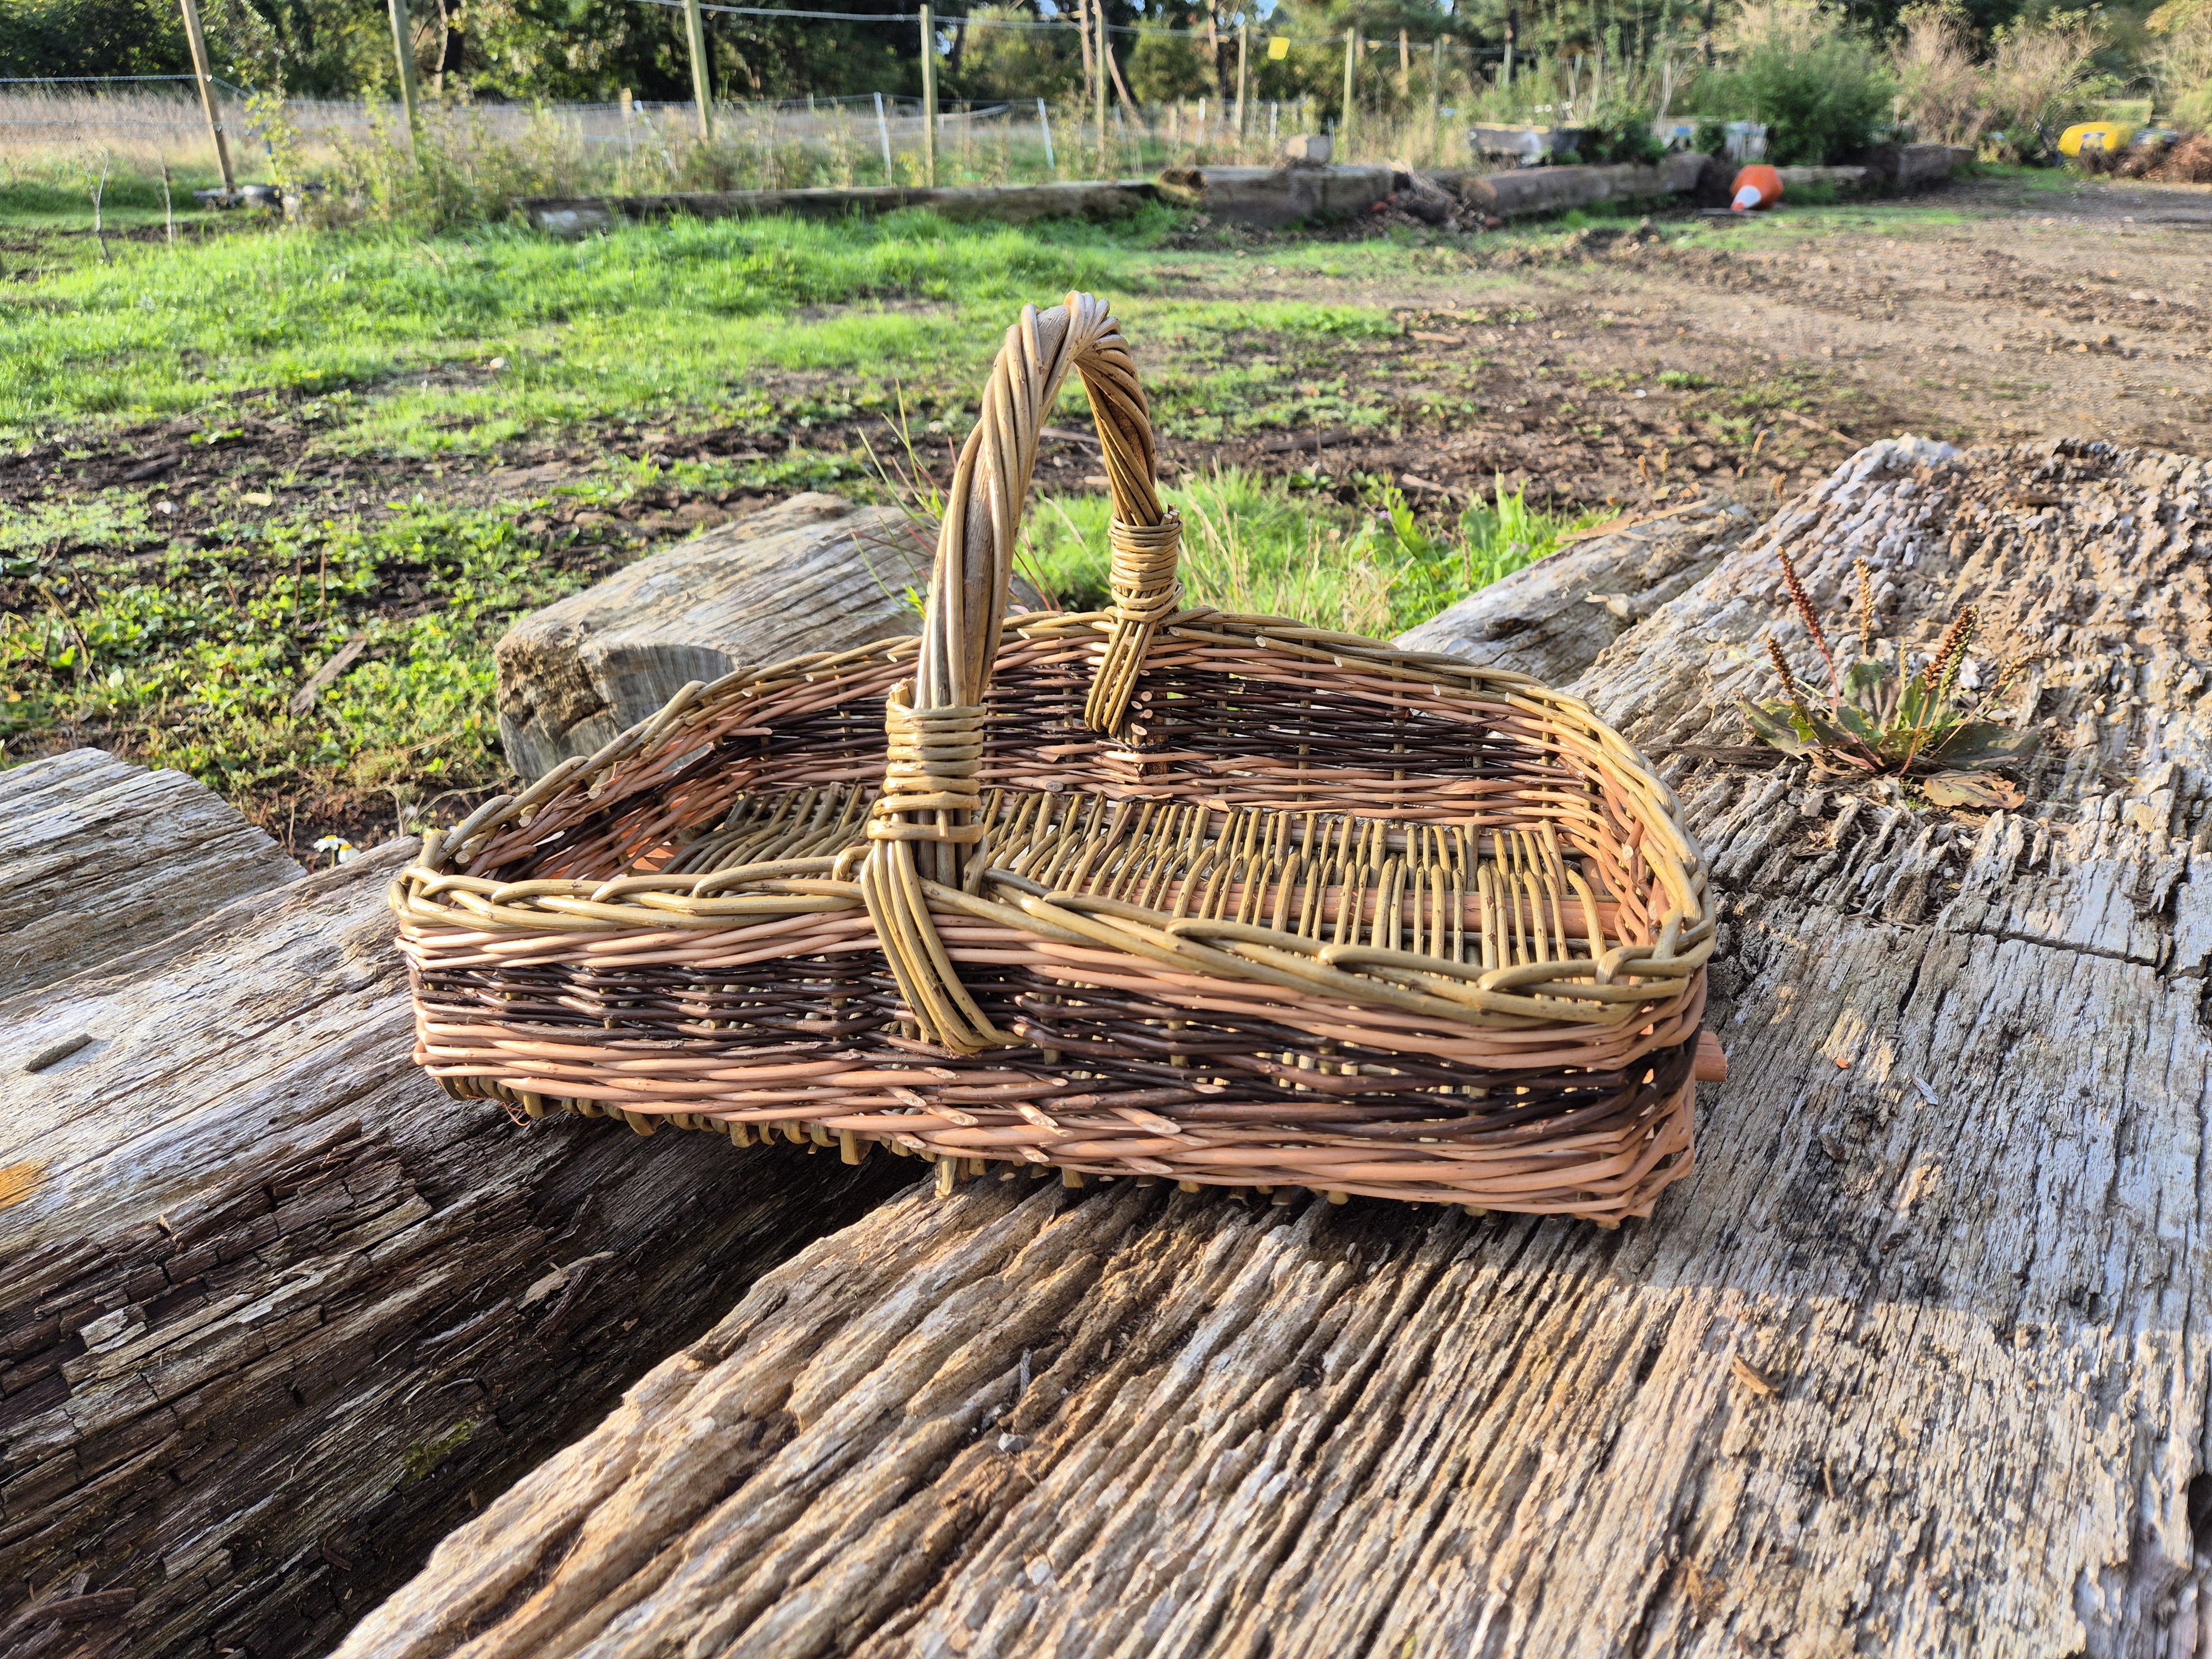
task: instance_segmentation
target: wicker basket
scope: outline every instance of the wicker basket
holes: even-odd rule
[[[1688,1172],[1705,975],[1714,933],[1703,866],[1667,787],[1581,703],[1524,677],[1272,618],[1178,608],[1176,518],[1157,498],[1152,428],[1127,348],[1102,302],[1079,295],[1010,329],[951,485],[921,636],[738,673],[684,691],[644,726],[426,842],[392,890],[418,1012],[418,1060],[456,1097],[495,1099],[536,1116],[555,1109],[836,1146],[854,1162],[875,1142],[935,1160],[941,1185],[1005,1161],[1092,1174],[1577,1214],[1612,1225]],[[1072,368],[1088,390],[1114,495],[1110,610],[1006,617],[1011,558],[1043,422]]]

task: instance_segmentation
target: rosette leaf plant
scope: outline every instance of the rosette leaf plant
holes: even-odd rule
[[[2016,806],[2024,803],[2021,791],[1998,771],[2032,757],[2039,733],[1978,717],[1981,711],[2001,703],[2009,673],[1984,697],[1963,683],[1978,617],[1971,605],[1957,616],[1922,669],[1913,671],[1901,638],[1887,652],[1876,639],[1870,574],[1863,559],[1856,567],[1859,586],[1858,655],[1846,665],[1840,662],[1787,554],[1781,556],[1785,583],[1796,610],[1828,670],[1829,685],[1824,692],[1797,678],[1772,635],[1765,639],[1784,694],[1778,701],[1740,700],[1756,740],[1789,755],[1809,757],[1824,773],[1893,775],[1917,782],[1931,804],[1946,806]]]

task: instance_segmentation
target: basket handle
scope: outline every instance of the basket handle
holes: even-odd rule
[[[987,386],[981,417],[961,451],[950,489],[932,575],[913,702],[916,709],[981,704],[988,690],[1011,590],[1012,560],[1043,427],[1071,368],[1080,375],[1091,406],[1113,504],[1109,528],[1112,631],[1086,705],[1085,725],[1104,732],[1119,727],[1153,625],[1176,608],[1180,519],[1162,505],[1155,485],[1156,446],[1149,411],[1131,353],[1104,301],[1073,292],[1063,305],[1042,313],[1029,306],[1006,335]]]
[[[1154,483],[1156,449],[1149,413],[1129,349],[1103,301],[1078,292],[1047,313],[1029,306],[1007,333],[987,386],[981,416],[959,454],[942,520],[915,678],[887,698],[885,785],[866,829],[870,847],[860,872],[862,892],[906,1001],[927,1039],[963,1053],[1018,1041],[997,1030],[964,991],[933,926],[921,883],[958,884],[961,846],[981,840],[985,830],[972,817],[979,803],[984,704],[1004,624],[1016,544],[1042,426],[1072,368],[1082,377],[1096,421],[1112,498],[1109,636],[1085,705],[1085,725],[1109,732],[1121,726],[1156,624],[1178,607],[1179,517],[1162,507]]]

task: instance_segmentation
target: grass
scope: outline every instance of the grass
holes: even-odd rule
[[[637,227],[569,244],[495,227],[425,237],[390,230],[266,230],[235,217],[202,222],[179,245],[110,236],[112,265],[46,223],[70,205],[46,185],[0,192],[10,254],[33,265],[0,311],[0,444],[39,469],[0,504],[0,760],[85,742],[201,778],[298,850],[322,830],[380,837],[425,815],[447,818],[507,780],[495,714],[491,647],[515,618],[615,568],[629,550],[575,514],[626,512],[668,492],[718,499],[819,486],[879,495],[854,434],[901,419],[934,463],[969,423],[984,371],[1015,305],[1084,287],[1109,294],[1145,353],[1156,417],[1165,430],[1203,442],[1262,431],[1391,430],[1419,418],[1386,372],[1405,329],[1381,301],[1441,272],[1472,280],[1459,252],[1422,238],[1175,248],[1177,222],[1160,212],[1118,228],[957,226],[921,213],[830,225],[767,219]],[[1182,488],[1192,600],[1387,635],[1549,550],[1565,528],[1515,497],[1414,514],[1386,480],[1333,476],[1317,463],[1282,482],[1225,471]],[[1030,540],[1039,573],[1071,603],[1094,602],[1104,586],[1104,500],[1064,494],[1033,511]],[[203,444],[242,457],[214,484],[120,483],[110,457]],[[489,504],[461,486],[487,463],[566,447],[558,482]],[[1262,269],[1327,278],[1343,298],[1324,303],[1252,301],[1243,279]],[[350,672],[299,714],[294,690],[354,635],[367,649]],[[1085,404],[1073,386],[1054,419],[1079,425]],[[799,440],[748,455],[745,434]],[[710,451],[679,441],[702,433],[739,441]]]
[[[1221,470],[1162,492],[1185,520],[1182,568],[1187,603],[1246,614],[1280,616],[1374,637],[1403,631],[1485,585],[1546,556],[1579,524],[1554,519],[1529,508],[1519,493],[1468,506],[1450,526],[1424,525],[1387,481],[1363,481],[1361,506],[1347,508],[1325,497],[1237,470]],[[1102,496],[1042,498],[1030,515],[1023,567],[1044,592],[1073,607],[1102,607],[1107,596],[1109,505]]]
[[[227,525],[205,552],[171,545],[142,505],[131,504],[76,530],[79,554],[61,571],[40,568],[36,520],[0,526],[0,562],[23,598],[0,622],[0,739],[57,732],[113,749],[143,764],[185,771],[265,818],[288,812],[393,823],[399,811],[449,787],[469,789],[501,775],[490,647],[514,616],[572,590],[580,578],[543,559],[507,512],[409,505],[376,519]],[[292,693],[310,672],[356,632],[368,641],[360,663],[302,714],[290,712]]]

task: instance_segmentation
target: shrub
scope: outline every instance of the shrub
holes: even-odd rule
[[[2085,114],[2097,89],[2091,76],[2093,59],[2105,40],[2103,26],[2092,13],[2061,13],[1998,28],[1994,33],[1994,50],[1985,72],[1985,104],[1990,125],[2002,129],[2023,154],[2054,146],[2060,129]]]
[[[2153,64],[2164,93],[2164,110],[2168,118],[2184,126],[2200,130],[2212,128],[2212,0],[2169,0],[2146,20],[2150,32],[2163,37]]]
[[[1665,152],[1652,131],[1653,117],[1650,109],[1635,106],[1618,106],[1598,112],[1584,141],[1586,160],[1615,162],[1656,162]]]
[[[1971,26],[1966,15],[1954,5],[1933,3],[1912,7],[1901,15],[1902,33],[1891,58],[1900,87],[1899,102],[1904,117],[1921,139],[1974,147],[1990,124],[1983,68],[1977,60]]]
[[[1851,31],[1842,15],[1811,0],[1749,0],[1730,33],[1729,61],[1723,69],[1698,83],[1697,101],[1704,111],[1719,118],[1760,121],[1769,128],[1767,160],[1780,164],[1821,164],[1865,145],[1887,122],[1897,83],[1871,45]]]

